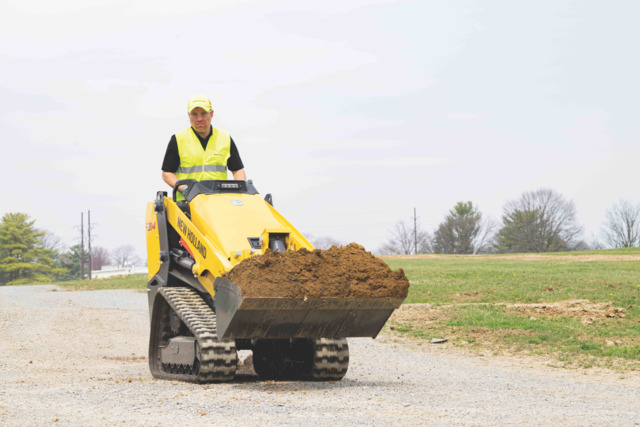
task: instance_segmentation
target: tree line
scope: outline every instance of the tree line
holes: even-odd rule
[[[514,253],[569,251],[590,249],[634,247],[640,246],[640,203],[636,204],[623,199],[608,209],[598,237],[588,242],[582,238],[583,229],[577,220],[575,203],[551,189],[540,189],[523,193],[518,199],[505,203],[500,224],[484,216],[477,206],[470,201],[456,203],[432,234],[416,224],[412,226],[404,221],[399,221],[390,232],[390,238],[375,252],[382,254],[438,253],[445,254]],[[35,228],[35,220],[25,213],[6,213],[0,223],[0,285],[79,279],[81,275],[81,259],[85,259],[84,270],[99,270],[106,265],[126,266],[140,261],[131,245],[123,245],[110,252],[103,247],[94,247],[90,255],[80,243],[67,249],[59,238],[52,233]],[[316,248],[323,249],[341,243],[331,238],[311,239]]]
[[[640,204],[634,204],[626,200],[621,200],[607,210],[605,220],[598,235],[587,241],[582,238],[583,227],[578,223],[575,204],[562,195],[551,189],[541,189],[523,193],[518,199],[507,202],[503,208],[503,214],[500,223],[485,217],[476,205],[469,201],[456,203],[432,234],[417,226],[400,220],[390,232],[390,238],[376,251],[380,254],[412,254],[416,253],[457,254],[553,252],[593,249],[632,247],[640,246]]]
[[[84,271],[98,270],[107,265],[125,266],[139,261],[132,245],[123,245],[111,251],[101,247],[92,248],[91,254],[79,244],[66,248],[60,238],[52,233],[35,227],[35,220],[25,213],[6,213],[0,222],[0,285],[15,285],[28,283],[70,280],[81,278],[81,259],[84,259]]]

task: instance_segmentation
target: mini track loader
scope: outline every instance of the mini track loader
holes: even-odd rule
[[[151,325],[149,348],[149,362],[152,375],[157,378],[198,382],[230,381],[234,378],[237,362],[237,350],[252,350],[254,369],[261,378],[281,378],[315,380],[339,380],[346,374],[349,360],[347,337],[375,337],[394,310],[400,306],[404,298],[330,298],[244,297],[241,287],[221,276],[243,260],[269,250],[279,252],[313,248],[306,238],[273,208],[270,194],[263,199],[250,181],[203,181],[183,180],[176,183],[171,199],[166,192],[158,192],[155,201],[148,204],[146,214],[146,231],[149,274],[148,291]],[[175,202],[177,188],[186,184],[185,201]]]

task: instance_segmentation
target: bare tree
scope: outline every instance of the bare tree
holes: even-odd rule
[[[65,250],[64,245],[60,236],[54,233],[49,231],[45,231],[45,232],[41,239],[40,246],[44,249],[51,250],[57,252],[61,252]]]
[[[561,195],[550,189],[541,189],[536,191],[526,192],[517,200],[508,202],[505,206],[502,227],[497,234],[497,249],[501,252],[546,252],[551,251],[574,250],[579,242],[582,228],[577,222],[575,204],[571,201],[567,200]]]
[[[474,240],[474,254],[480,254],[493,253],[495,252],[496,232],[498,225],[494,219],[487,217],[481,220],[480,225],[480,231]]]
[[[101,270],[103,266],[110,264],[110,258],[108,250],[102,247],[96,247],[92,249],[92,266],[94,270]]]
[[[615,248],[630,247],[640,246],[640,205],[634,205],[630,202],[626,200],[621,200],[606,211],[606,221],[602,230],[603,240],[611,246]]]
[[[331,237],[323,236],[318,237],[314,237],[309,235],[309,241],[313,244],[314,248],[324,250],[331,248],[333,246],[340,247],[345,245],[338,240]]]
[[[445,221],[440,224],[433,237],[433,251],[436,253],[459,254],[473,254],[481,252],[487,252],[491,245],[493,232],[496,224],[490,220],[483,220],[481,212],[470,202],[458,202],[445,218]]]
[[[112,261],[119,267],[131,266],[139,261],[139,257],[135,253],[135,248],[131,245],[125,245],[118,247],[112,251],[111,256]]]
[[[591,233],[591,235],[588,241],[587,242],[588,250],[596,250],[605,249],[605,246],[600,236],[595,233]]]
[[[408,225],[403,221],[398,221],[390,232],[391,236],[388,241],[381,246],[376,252],[383,254],[413,254],[417,245],[418,253],[432,253],[431,244],[432,238],[430,234],[417,226],[415,230],[413,226]]]
[[[61,237],[54,233],[49,231],[45,231],[41,238],[39,243],[39,247],[46,250],[54,263],[55,264],[59,264],[62,253],[66,250],[66,246],[63,242]]]

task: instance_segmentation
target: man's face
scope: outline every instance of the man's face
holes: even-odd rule
[[[206,132],[211,125],[212,115],[213,117],[213,111],[207,113],[203,108],[197,107],[192,110],[189,114],[190,123],[194,129],[198,132]]]

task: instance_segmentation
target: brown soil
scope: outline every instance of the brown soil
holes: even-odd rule
[[[392,271],[386,263],[355,243],[342,247],[333,247],[327,250],[316,250],[310,251],[303,249],[297,251],[277,252],[268,251],[263,255],[258,255],[245,260],[223,275],[242,289],[244,297],[280,297],[303,298],[333,297],[374,298],[405,298],[408,292],[409,282],[402,269]]]
[[[401,323],[411,322],[421,327],[423,327],[434,323],[443,321],[444,318],[447,317],[441,307],[433,307],[429,304],[403,304],[399,309],[395,310],[390,320]]]

